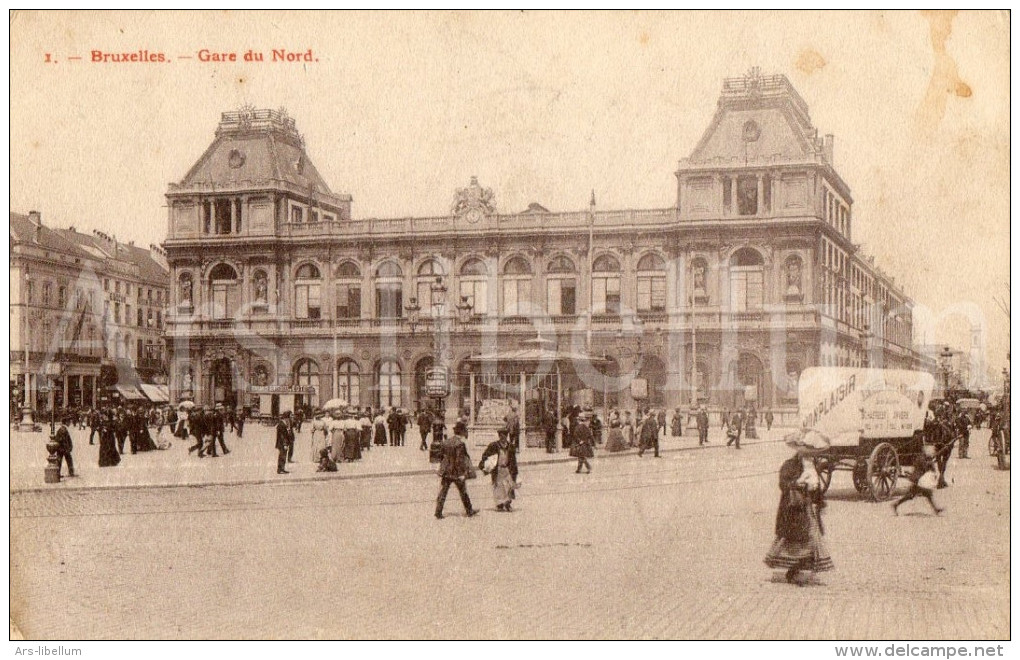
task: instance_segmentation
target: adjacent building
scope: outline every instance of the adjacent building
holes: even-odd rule
[[[10,392],[12,411],[24,402],[43,415],[54,409],[95,405],[103,400],[168,400],[165,345],[163,340],[169,276],[160,247],[145,249],[121,242],[101,232],[90,234],[45,226],[40,212],[10,213]]]
[[[165,249],[172,282],[168,318],[172,397],[277,409],[341,397],[357,405],[419,407],[427,398],[426,373],[437,364],[451,370],[451,408],[481,409],[489,399],[510,398],[525,402],[526,424],[535,425],[540,409],[587,401],[603,407],[686,406],[697,400],[717,409],[748,405],[779,410],[795,407],[798,374],[812,365],[916,367],[920,356],[912,348],[912,300],[852,241],[855,219],[850,188],[835,169],[833,136],[821,136],[811,122],[807,105],[784,76],[749,75],[724,81],[715,117],[676,173],[676,203],[668,208],[603,210],[592,195],[586,208],[553,213],[537,202],[517,214],[498,209],[498,196],[472,177],[445,215],[355,220],[350,195],[333,192],[310,160],[294,120],[279,110],[224,112],[212,143],[183,179],[168,188],[169,225]]]

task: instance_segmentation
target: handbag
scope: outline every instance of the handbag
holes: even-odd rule
[[[931,490],[935,489],[937,482],[937,478],[934,471],[929,470],[922,474],[916,485],[921,489]]]
[[[489,474],[496,469],[498,462],[498,457],[496,454],[492,454],[484,461],[482,465],[482,469],[485,474]]]

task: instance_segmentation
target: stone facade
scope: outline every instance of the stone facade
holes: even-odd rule
[[[118,397],[117,384],[137,393],[139,384],[165,383],[167,379],[163,332],[168,291],[168,274],[160,248],[143,249],[98,232],[86,235],[75,230],[44,226],[40,212],[26,215],[11,213],[11,302],[10,388],[12,404],[26,402],[37,411],[96,405],[104,396]]]
[[[183,180],[168,189],[169,231],[165,246],[171,270],[170,338],[172,395],[247,405],[257,393],[275,392],[313,406],[337,395],[362,405],[416,407],[423,397],[424,373],[437,359],[453,371],[453,408],[466,402],[470,356],[519,349],[540,335],[561,350],[611,358],[598,386],[586,381],[567,394],[568,401],[593,388],[596,405],[686,407],[696,396],[715,407],[783,408],[795,405],[797,374],[811,365],[914,367],[910,299],[851,242],[852,198],[833,165],[833,138],[818,138],[803,101],[784,77],[751,74],[725,81],[716,116],[689,158],[678,165],[676,206],[650,210],[600,210],[593,195],[588,209],[554,213],[535,203],[522,213],[498,213],[495,194],[475,181],[457,191],[450,215],[383,219],[351,219],[351,196],[332,193],[309,161],[294,122],[281,111],[225,112],[214,142]],[[437,276],[448,293],[443,307],[430,305]]]

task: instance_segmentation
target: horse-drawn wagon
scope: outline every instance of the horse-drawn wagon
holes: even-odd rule
[[[850,471],[855,490],[877,501],[884,501],[892,495],[905,464],[909,466],[922,451],[924,419],[934,387],[932,374],[918,371],[832,367],[813,367],[804,371],[799,381],[799,411],[802,428],[817,431],[829,441],[830,447],[815,457],[815,464],[824,490],[828,489],[835,471]]]

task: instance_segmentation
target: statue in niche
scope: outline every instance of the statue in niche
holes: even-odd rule
[[[180,281],[180,293],[181,305],[191,307],[193,303],[192,292],[192,281],[190,275],[185,274]]]
[[[786,276],[786,296],[801,296],[802,288],[801,262],[797,259],[792,259],[787,263]]]
[[[703,295],[705,292],[705,280],[706,270],[705,265],[701,262],[695,262],[693,269],[693,280],[695,293]]]
[[[252,384],[256,386],[266,386],[269,382],[269,372],[267,366],[259,364],[253,369],[252,378]]]
[[[190,367],[185,367],[181,373],[181,390],[191,390],[193,382],[192,379],[192,375]]]
[[[268,282],[266,274],[260,270],[255,276],[254,288],[255,296],[255,302],[259,304],[268,304]]]

